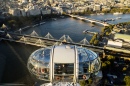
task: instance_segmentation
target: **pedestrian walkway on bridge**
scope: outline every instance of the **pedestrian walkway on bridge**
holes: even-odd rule
[[[43,47],[55,45],[65,44],[76,45],[85,47],[93,49],[94,51],[98,51],[98,53],[101,49],[102,50],[104,49],[101,47],[90,45],[87,39],[85,38],[79,42],[77,43],[73,41],[69,35],[64,35],[59,39],[55,39],[48,31],[48,34],[44,37],[39,37],[39,35],[35,32],[37,31],[31,31],[33,32],[29,35],[25,35],[16,33],[7,33],[4,37],[0,38],[1,40],[5,40],[17,42],[31,45]]]
[[[65,14],[67,15],[71,17],[72,17],[83,20],[88,21],[92,23],[95,23],[105,26],[113,25],[112,24],[105,22],[93,19],[90,18],[77,15]]]

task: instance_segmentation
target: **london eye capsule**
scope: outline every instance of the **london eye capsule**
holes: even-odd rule
[[[78,83],[80,79],[81,80],[84,80],[82,79],[88,80],[91,76],[95,75],[95,76],[99,74],[101,64],[100,59],[96,53],[86,48],[81,47],[72,45],[56,45],[58,46],[54,46],[43,48],[41,48],[33,52],[30,56],[28,60],[28,62],[27,66],[29,71],[39,79],[42,80],[49,81],[53,86],[53,83],[57,82],[61,82],[63,81],[67,83]]]

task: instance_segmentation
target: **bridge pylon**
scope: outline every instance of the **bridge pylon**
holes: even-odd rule
[[[48,32],[46,36],[44,38],[50,39],[54,39],[54,37]]]
[[[86,37],[78,43],[85,45],[90,45],[90,44],[86,38]]]
[[[66,40],[66,36],[64,35],[58,40],[65,41]]]
[[[68,34],[66,38],[67,42],[73,43],[73,41]]]
[[[73,40],[68,36],[70,35],[64,35],[58,40],[61,40],[63,42],[68,42],[73,43]]]
[[[40,46],[44,45],[44,43],[41,39],[38,39],[35,44],[42,45]]]
[[[30,36],[34,36],[38,37],[39,35],[35,32],[37,31],[32,30],[34,31],[30,34]]]
[[[19,41],[24,42],[26,45],[27,39],[28,38],[26,38],[23,36],[22,36]]]
[[[12,36],[8,33],[7,32],[6,37],[9,37],[7,38],[12,39]]]

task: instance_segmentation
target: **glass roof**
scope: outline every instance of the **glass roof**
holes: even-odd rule
[[[35,65],[43,67],[48,67],[49,66],[50,58],[50,53],[51,47],[46,47],[48,48],[42,48],[35,51],[31,54],[30,58],[30,62],[34,65],[37,66]]]
[[[42,48],[40,49],[35,51],[31,56],[32,57],[36,60],[39,61],[44,61],[45,63],[48,62],[46,63],[50,62],[50,52],[51,48]]]
[[[79,58],[79,62],[93,61],[94,59],[98,58],[97,54],[94,52],[85,48],[81,47],[77,47],[78,54]]]
[[[32,53],[30,57],[31,57],[30,60],[32,64],[42,66],[47,66],[45,67],[49,66],[50,58],[50,52],[52,47],[48,47],[46,48],[42,48],[37,50]],[[89,62],[94,60],[99,57],[97,55],[95,52],[94,52],[85,48],[81,47],[76,46],[78,47],[76,47],[77,49],[79,60],[79,62]],[[70,47],[75,47],[71,45]]]

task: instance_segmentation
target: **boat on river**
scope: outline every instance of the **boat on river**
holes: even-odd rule
[[[40,25],[44,24],[46,22],[41,22]]]
[[[112,14],[115,15],[119,15],[124,13],[119,12],[116,12]]]
[[[91,34],[97,34],[94,32],[92,32],[86,29],[86,30],[83,31],[84,34],[88,34],[86,33]]]
[[[52,18],[52,20],[56,21],[57,19],[56,18]]]
[[[121,17],[117,17],[116,19],[121,19]]]

